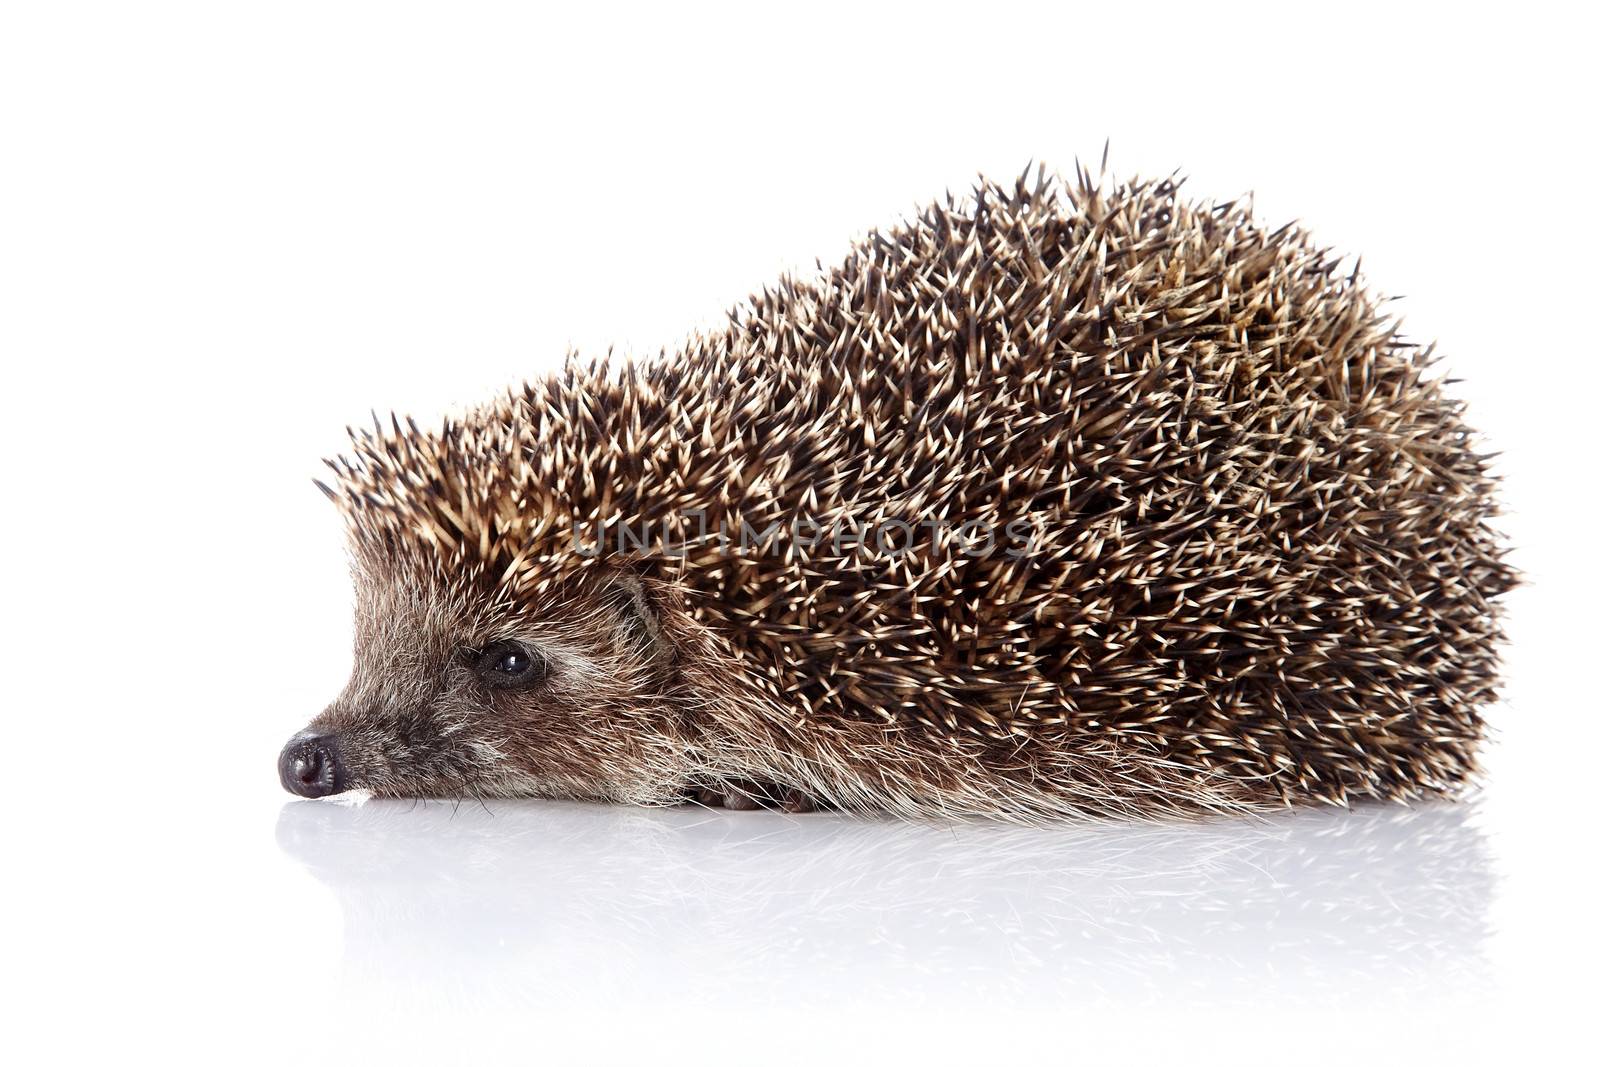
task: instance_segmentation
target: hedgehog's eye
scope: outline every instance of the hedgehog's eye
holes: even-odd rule
[[[505,688],[523,688],[538,683],[546,674],[545,663],[542,657],[524,645],[511,641],[497,641],[486,646],[478,656],[474,667],[481,680],[492,687]]]

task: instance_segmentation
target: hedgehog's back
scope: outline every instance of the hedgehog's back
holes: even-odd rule
[[[1240,784],[1255,799],[1397,795],[1457,787],[1471,771],[1481,705],[1493,698],[1498,627],[1493,601],[1512,581],[1491,528],[1492,487],[1458,412],[1355,278],[1295,230],[1261,231],[1243,206],[1195,207],[1166,182],[1098,190],[1083,182],[1062,194],[1049,184],[981,187],[974,200],[929,210],[901,229],[866,239],[844,265],[813,286],[787,285],[754,301],[729,332],[691,352],[686,366],[723,390],[719,403],[755,415],[720,427],[744,442],[736,475],[721,472],[715,521],[764,527],[772,514],[867,521],[868,540],[688,570],[701,611],[798,705],[803,720],[873,724],[907,743],[960,748],[1034,776],[1025,751],[1109,743],[1121,754]],[[998,534],[985,555],[950,534],[974,521]],[[899,525],[937,517],[947,533],[905,538]]]

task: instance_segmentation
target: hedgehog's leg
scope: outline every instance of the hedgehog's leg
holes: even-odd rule
[[[779,807],[787,813],[796,814],[814,811],[818,806],[814,799],[806,794],[794,789],[785,789]]]
[[[720,783],[710,787],[698,787],[691,791],[691,801],[709,807],[724,807],[730,810],[745,811],[772,808],[795,814],[813,811],[817,806],[813,799],[799,790],[763,783],[739,780]]]
[[[685,800],[686,803],[705,807],[721,807],[723,803],[723,797],[719,791],[704,787],[693,787],[688,790]]]

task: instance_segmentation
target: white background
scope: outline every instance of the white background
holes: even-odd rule
[[[11,4],[0,7],[0,363],[3,369],[6,858],[2,1013],[8,1061],[539,1062],[1012,1062],[1483,1062],[1574,1048],[1593,1005],[1594,537],[1596,404],[1594,34],[1573,5],[1360,5],[830,6],[538,10],[534,4]],[[1259,824],[1026,831],[538,804],[469,809],[286,803],[274,776],[277,748],[338,690],[348,665],[348,595],[338,520],[309,480],[369,408],[436,417],[541,370],[570,346],[646,353],[671,345],[783,271],[839,258],[851,238],[983,173],[1010,178],[1029,160],[1097,160],[1107,138],[1117,174],[1186,172],[1194,196],[1256,195],[1258,215],[1276,225],[1299,218],[1394,295],[1414,337],[1438,340],[1505,479],[1506,528],[1530,583],[1512,599],[1507,684],[1482,793],[1467,804],[1307,813]]]

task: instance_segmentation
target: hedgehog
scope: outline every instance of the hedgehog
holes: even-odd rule
[[[839,266],[765,288],[679,348],[644,359],[568,356],[560,369],[427,431],[394,415],[356,431],[320,487],[344,515],[356,595],[353,675],[342,693],[280,752],[280,780],[297,796],[526,797],[1006,819],[1152,818],[1458,793],[1474,780],[1485,707],[1496,699],[1502,596],[1517,580],[1494,524],[1496,478],[1427,348],[1405,339],[1385,300],[1298,225],[1268,230],[1245,201],[1200,203],[1180,193],[1181,178],[1120,180],[1030,168],[1013,184],[984,180],[857,241]]]

